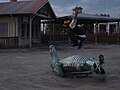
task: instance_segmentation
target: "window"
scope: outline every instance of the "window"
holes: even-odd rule
[[[8,33],[8,23],[0,23],[0,37],[7,37]]]

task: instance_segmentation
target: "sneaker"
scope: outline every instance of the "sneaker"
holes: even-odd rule
[[[84,45],[80,44],[77,49],[79,49]]]

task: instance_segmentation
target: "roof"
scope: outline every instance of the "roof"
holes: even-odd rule
[[[49,1],[47,0],[34,0],[32,1],[22,1],[12,2],[0,3],[0,13],[1,15],[12,14],[31,14],[35,13]]]
[[[83,22],[88,22],[86,23],[93,22],[116,22],[120,21],[120,19],[118,18],[111,17],[99,16],[90,14],[80,13],[78,15],[78,21]],[[67,16],[65,16],[57,18],[58,22],[59,20],[72,19],[73,16],[71,15]]]

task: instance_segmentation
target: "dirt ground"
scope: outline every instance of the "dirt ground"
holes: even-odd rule
[[[103,54],[105,57],[105,64],[104,68],[106,72],[107,76],[107,77],[106,81],[101,81],[96,74],[90,74],[88,77],[80,76],[76,78],[74,77],[68,77],[62,78],[54,74],[51,69],[50,64],[50,58],[48,46],[50,45],[40,45],[39,47],[29,48],[6,49],[0,49],[0,90],[120,90],[120,45],[97,44],[85,44],[82,48],[78,50],[77,47],[74,47],[74,48],[67,44],[56,44],[57,53],[61,59],[68,56],[78,54],[90,56],[96,58],[98,58],[99,54]]]

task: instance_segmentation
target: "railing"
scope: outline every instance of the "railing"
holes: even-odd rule
[[[14,48],[18,46],[18,37],[0,37],[0,48]]]
[[[116,42],[120,43],[120,35],[119,37],[115,34],[108,35],[106,34],[97,34],[99,35],[91,34],[87,34],[87,37],[85,41],[87,43],[118,43]],[[42,37],[41,41],[42,39],[42,43],[51,41],[55,41],[68,40],[69,36],[67,35],[62,36],[64,35],[56,35],[52,36],[48,35],[43,35],[40,37]],[[118,40],[119,40],[119,41],[118,42]]]
[[[95,34],[86,34],[87,37],[86,38],[85,42],[88,43],[95,43],[96,42],[95,39]]]
[[[108,35],[104,34],[99,34],[98,37],[98,43],[117,43],[117,38],[118,38],[117,34],[112,34]]]
[[[53,35],[55,36],[51,35],[42,35],[41,38],[41,42],[44,43],[51,41],[59,41],[68,40],[69,36],[67,35]]]

